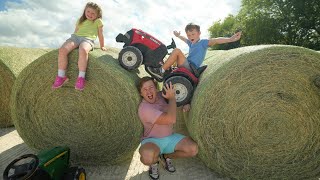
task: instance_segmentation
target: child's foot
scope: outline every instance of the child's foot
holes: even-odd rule
[[[75,89],[82,91],[84,89],[85,83],[85,78],[81,77],[78,77],[75,85]]]
[[[59,88],[65,83],[69,80],[68,79],[65,75],[65,77],[61,77],[57,76],[53,85],[52,86],[53,89],[55,89]]]

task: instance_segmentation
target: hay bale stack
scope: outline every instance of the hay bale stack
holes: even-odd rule
[[[257,46],[241,48],[224,52],[205,61],[210,66],[204,73],[193,97],[191,113],[186,123],[190,134],[199,144],[199,156],[206,165],[217,172],[236,179],[307,179],[320,177],[319,165],[320,161],[320,87],[315,83],[320,76],[320,54],[308,49],[291,46],[281,46],[271,45],[269,46]]]
[[[21,71],[25,67],[34,60],[47,52],[49,50],[39,49],[24,48],[8,47],[0,47],[0,127],[7,127],[12,126],[10,111],[10,98],[12,87],[16,78]]]
[[[85,164],[117,164],[131,159],[134,151],[138,146],[142,131],[142,126],[137,115],[137,110],[140,99],[139,94],[135,87],[136,75],[128,72],[121,68],[116,60],[110,55],[100,50],[96,50],[89,54],[89,62],[86,75],[87,82],[85,88],[82,92],[74,89],[74,87],[78,72],[77,62],[78,56],[78,51],[76,50],[69,55],[69,62],[67,74],[70,80],[61,88],[54,90],[51,87],[57,72],[57,63],[58,51],[54,50],[44,55],[32,63],[21,72],[13,88],[12,104],[13,120],[19,134],[26,143],[31,147],[37,150],[59,145],[65,145],[71,147],[71,155],[72,161]]]

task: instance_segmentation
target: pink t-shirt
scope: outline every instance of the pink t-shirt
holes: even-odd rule
[[[142,139],[148,138],[151,137],[160,138],[168,136],[172,134],[173,132],[173,124],[163,125],[161,125],[155,124],[156,121],[160,116],[163,112],[167,112],[168,110],[168,105],[164,99],[161,94],[161,92],[157,93],[158,99],[153,105],[149,103],[143,99],[139,106],[138,113],[140,119],[144,126],[144,133]]]

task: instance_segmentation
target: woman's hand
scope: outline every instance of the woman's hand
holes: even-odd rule
[[[189,104],[185,104],[187,105],[184,105],[182,109],[184,113],[185,112],[189,112],[191,108],[191,105]]]
[[[163,88],[164,88],[165,92],[165,94],[163,91],[162,95],[163,97],[169,100],[174,99],[175,99],[175,91],[174,87],[170,81],[168,85],[168,83],[165,84]]]

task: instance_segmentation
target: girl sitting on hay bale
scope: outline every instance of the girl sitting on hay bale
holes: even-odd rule
[[[88,55],[89,51],[93,50],[94,46],[94,41],[98,36],[100,44],[100,48],[105,51],[107,49],[104,47],[103,24],[101,19],[102,17],[102,11],[98,4],[92,2],[88,2],[85,7],[83,14],[77,22],[74,34],[72,34],[70,38],[66,40],[66,41],[59,50],[58,65],[58,74],[52,87],[53,89],[60,88],[64,83],[68,81],[68,77],[66,76],[66,72],[68,61],[68,54],[73,50],[79,46],[79,61],[78,59],[79,74],[75,85],[75,89],[80,90],[84,90],[85,80],[85,76],[88,60]]]

